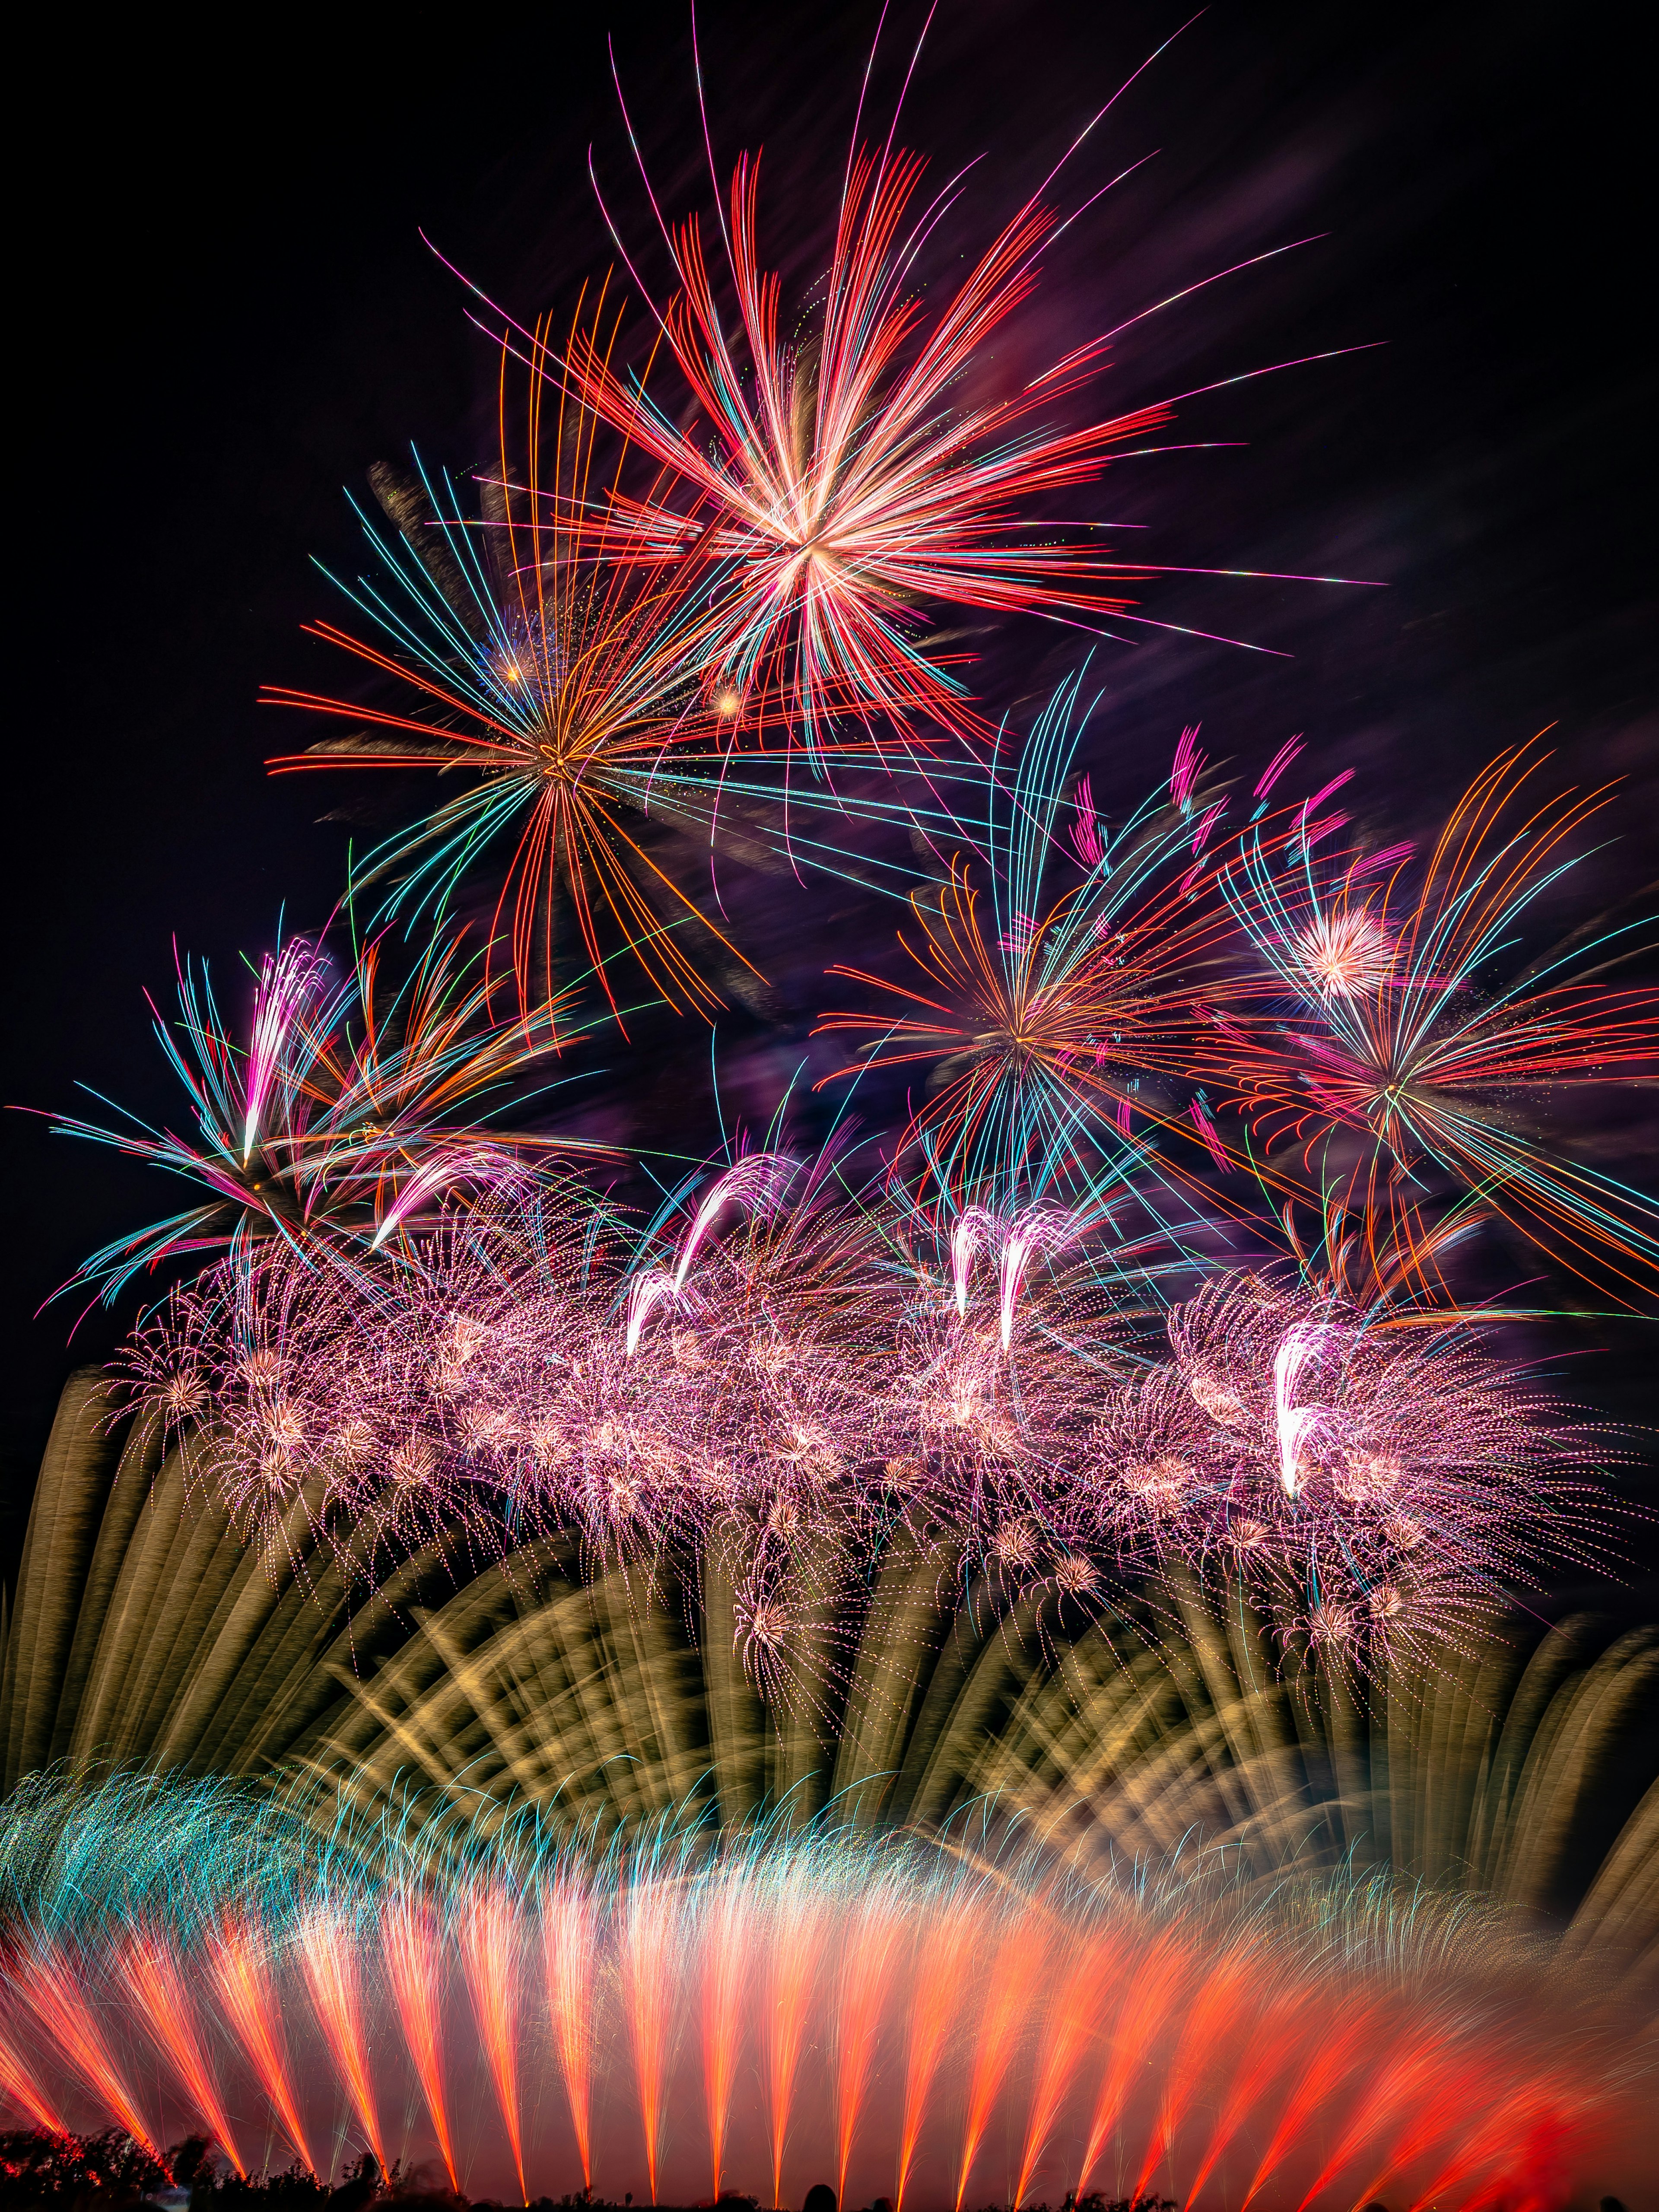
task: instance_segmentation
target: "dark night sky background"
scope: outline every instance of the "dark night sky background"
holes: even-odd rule
[[[307,556],[356,565],[343,487],[409,444],[463,469],[489,458],[495,360],[416,226],[521,315],[568,302],[580,274],[611,258],[585,173],[589,141],[635,240],[647,239],[607,70],[608,27],[657,184],[677,208],[695,187],[696,113],[684,9],[629,5],[496,14],[287,18],[216,52],[156,16],[62,63],[77,93],[62,173],[19,210],[22,606],[14,611],[5,1101],[75,1110],[77,1078],[159,1119],[178,1115],[141,994],[170,990],[173,933],[228,980],[235,955],[327,915],[342,878],[345,829],[316,820],[341,787],[265,779],[262,761],[308,734],[254,707],[256,686],[333,675],[298,625],[331,609]],[[1216,267],[1314,231],[1324,239],[1126,334],[1103,388],[1115,409],[1304,352],[1386,338],[1386,348],[1224,392],[1181,410],[1179,437],[1248,441],[1243,449],[1125,465],[1095,497],[1157,560],[1384,577],[1380,592],[1189,580],[1148,588],[1142,611],[1280,647],[1273,659],[1149,631],[1098,665],[1109,689],[1088,757],[1108,801],[1164,774],[1182,723],[1202,719],[1211,750],[1248,764],[1303,731],[1317,761],[1358,767],[1368,823],[1419,836],[1482,760],[1553,720],[1563,781],[1626,776],[1615,849],[1590,863],[1562,917],[1626,901],[1653,876],[1656,793],[1642,270],[1650,252],[1638,66],[1607,19],[1563,6],[1395,10],[1222,3],[1184,33],[1079,161],[1071,201],[1154,149],[1158,155],[1055,249],[1016,351],[1038,362]],[[1182,17],[1177,7],[946,3],[924,52],[901,133],[942,172],[984,150],[957,228],[964,247],[985,239],[1093,108]],[[9,1116],[0,1571],[9,1580],[57,1390],[70,1365],[107,1352],[138,1299],[64,1341],[72,1309],[33,1310],[91,1246],[182,1202],[157,1177]],[[763,143],[763,236],[799,284],[827,259],[825,224],[875,11],[708,3],[700,20],[718,156]],[[831,958],[878,959],[897,916],[884,908],[827,923],[846,898],[739,887],[749,949],[763,940],[775,998],[721,1025],[728,1097],[763,1116],[799,1059],[831,1066],[833,1043],[805,1044]],[[587,1125],[700,1151],[714,1142],[706,1032],[689,1023],[595,1054]],[[1548,1347],[1573,1390],[1626,1421],[1651,1419],[1647,1324],[1565,1324]],[[1043,693],[1076,655],[1063,633],[1018,623],[1000,635],[982,675],[997,709]],[[1650,1123],[1628,1104],[1595,1104],[1584,1156],[1651,1181]]]

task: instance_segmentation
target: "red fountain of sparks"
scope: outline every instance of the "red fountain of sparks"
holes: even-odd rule
[[[634,2190],[672,2203],[732,2186],[782,2199],[786,2169],[834,2174],[838,2201],[957,2206],[1102,2192],[1274,2211],[1335,2212],[1372,2196],[1455,2212],[1550,2212],[1635,2136],[1632,2099],[1652,2028],[1498,1925],[1413,1894],[1378,1912],[1376,1895],[1279,1880],[1267,1901],[1223,1869],[1098,1882],[881,1840],[770,1835],[698,1858],[685,1842],[616,1850],[588,1872],[565,1857],[541,1880],[487,1867],[345,1907],[337,1892],[217,1923],[203,1941],[157,1923],[10,1946],[12,2000],[0,2051],[5,2094],[39,2127],[112,2123],[151,2145],[178,2119],[232,2153],[252,2139],[250,2092],[261,2095],[291,2146],[358,2144],[387,2163],[436,2159],[471,2188]],[[547,2054],[562,2075],[573,2128],[561,2142],[545,2108],[523,2093]],[[140,2108],[131,2056],[160,2045],[173,2077],[154,2116]]]

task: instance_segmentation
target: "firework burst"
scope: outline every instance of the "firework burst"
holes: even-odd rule
[[[521,453],[508,437],[506,381],[513,356],[502,350],[500,473],[481,483],[482,513],[469,515],[451,478],[376,471],[374,487],[398,534],[391,539],[364,520],[385,580],[361,583],[348,594],[384,641],[371,643],[325,623],[313,631],[400,687],[407,704],[380,710],[307,692],[267,688],[269,702],[356,721],[357,729],[270,763],[279,772],[348,768],[464,773],[467,787],[368,857],[364,881],[402,872],[387,910],[448,903],[482,856],[499,845],[507,854],[490,935],[507,950],[522,1020],[545,1020],[559,957],[558,910],[566,900],[583,952],[617,1012],[611,969],[623,957],[671,1004],[709,1012],[722,1003],[678,936],[711,937],[743,959],[657,863],[641,837],[648,811],[711,841],[722,786],[732,779],[737,720],[702,679],[715,637],[707,565],[647,559],[645,536],[620,544],[599,487],[623,463],[600,451],[601,418],[574,399],[545,395],[547,349],[540,327],[529,340],[532,371]],[[597,361],[607,358],[616,326],[584,328],[575,325]]]
[[[708,665],[711,687],[763,720],[775,715],[817,763],[844,707],[878,744],[881,717],[896,717],[908,744],[936,727],[983,733],[960,680],[921,636],[927,603],[1003,612],[1083,611],[1097,618],[1127,604],[1114,593],[1133,570],[1105,559],[1087,538],[1047,525],[1039,545],[1022,510],[1049,494],[1098,477],[1113,450],[1170,419],[1161,403],[1069,431],[1031,424],[1032,416],[1062,404],[1100,362],[1104,341],[1079,347],[1008,394],[961,403],[953,397],[1033,291],[1042,246],[1056,234],[1057,217],[1032,199],[1018,210],[936,314],[927,316],[915,293],[916,261],[957,191],[917,204],[925,163],[889,144],[880,154],[854,145],[843,180],[830,269],[815,307],[793,337],[783,334],[781,278],[766,270],[758,235],[758,159],[742,157],[719,226],[741,342],[732,340],[696,218],[663,231],[678,288],[656,322],[698,412],[696,424],[683,428],[586,333],[580,333],[554,373],[664,472],[663,489],[613,500],[614,553],[716,564],[723,583],[720,641]]]
[[[72,1280],[97,1286],[108,1304],[136,1274],[171,1261],[282,1243],[309,1267],[320,1259],[356,1266],[366,1251],[398,1244],[458,1187],[487,1188],[509,1176],[526,1155],[607,1147],[494,1132],[478,1125],[492,1091],[523,1097],[520,1078],[539,1041],[489,1020],[486,980],[454,931],[434,939],[400,986],[385,981],[385,939],[371,940],[341,974],[319,938],[294,938],[260,964],[246,1046],[221,1012],[205,964],[179,963],[177,1031],[155,1012],[156,1035],[188,1097],[195,1137],[134,1122],[129,1130],[56,1116],[53,1133],[97,1141],[204,1187],[204,1202],[100,1249]]]
[[[544,1534],[651,1584],[659,1562],[701,1561],[719,1583],[744,1665],[769,1698],[834,1680],[833,1648],[857,1636],[883,1575],[1090,1615],[1125,1589],[1190,1567],[1272,1588],[1275,1614],[1368,1666],[1405,1638],[1425,1650],[1545,1559],[1596,1553],[1585,1524],[1601,1441],[1550,1410],[1464,1315],[1425,1304],[1397,1268],[1392,1295],[1356,1304],[1346,1254],[1342,1282],[1304,1262],[1302,1284],[1253,1274],[1217,1275],[1155,1331],[1152,1284],[1086,1216],[969,1207],[943,1236],[929,1212],[843,1184],[835,1161],[751,1153],[688,1190],[642,1240],[580,1188],[526,1178],[461,1207],[366,1284],[337,1270],[320,1276],[286,1246],[222,1264],[139,1332],[125,1365],[129,1395],[171,1430],[240,1526],[282,1559],[322,1534],[350,1576],[373,1572],[377,1558],[455,1537],[499,1552]]]
[[[1556,1089],[1638,1080],[1659,1055],[1659,1029],[1648,991],[1604,987],[1595,971],[1631,954],[1634,927],[1581,932],[1504,982],[1492,973],[1520,939],[1538,902],[1576,863],[1570,840],[1611,802],[1606,789],[1536,801],[1528,787],[1549,757],[1522,745],[1486,768],[1459,800],[1414,885],[1408,847],[1319,863],[1313,855],[1316,823],[1285,858],[1252,840],[1219,872],[1221,889],[1282,994],[1278,1011],[1215,1016],[1211,1043],[1194,1058],[1218,1075],[1268,1146],[1299,1145],[1305,1160],[1345,1132],[1370,1143],[1354,1183],[1366,1206],[1379,1213],[1420,1205],[1438,1170],[1575,1273],[1598,1280],[1611,1271],[1626,1296],[1650,1279],[1659,1261],[1659,1212],[1651,1198],[1551,1150],[1535,1129],[1539,1109]]]
[[[842,966],[828,972],[881,994],[876,1009],[825,1014],[819,1032],[874,1036],[860,1059],[824,1082],[875,1068],[908,1067],[927,1074],[925,1102],[915,1106],[895,1148],[898,1160],[918,1150],[950,1190],[981,1186],[1037,1195],[1052,1184],[1104,1204],[1137,1168],[1191,1191],[1194,1177],[1151,1141],[1154,1132],[1197,1144],[1224,1170],[1234,1163],[1206,1109],[1203,1092],[1187,1097],[1200,1019],[1253,988],[1237,957],[1237,927],[1213,884],[1232,844],[1218,833],[1226,801],[1194,802],[1202,760],[1185,740],[1170,784],[1112,834],[1097,814],[1086,777],[1067,787],[1092,705],[1080,712],[1081,676],[1063,684],[1036,723],[1007,785],[993,780],[977,860],[953,856],[946,879],[910,896],[916,934],[898,937],[913,978],[904,983]],[[1255,824],[1256,848],[1272,850],[1280,831],[1266,821]],[[1082,876],[1054,893],[1048,888],[1058,866]]]
[[[1649,2043],[1618,2002],[1522,1938],[1506,1917],[1380,1877],[1288,1875],[1260,1893],[1201,1846],[1091,1875],[981,1834],[941,1843],[819,1824],[794,1833],[778,1818],[714,1838],[669,1814],[598,1845],[478,1820],[456,1838],[339,1832],[323,1880],[301,1856],[268,1869],[262,1908],[203,1921],[163,1892],[173,1856],[157,1836],[131,1886],[152,1899],[150,1949],[205,2067],[129,2081],[117,2055],[166,2039],[130,1974],[123,1927],[65,1898],[3,1937],[18,1977],[5,2010],[27,2014],[39,2070],[76,2118],[109,2117],[148,2146],[153,2107],[221,2126],[234,2048],[304,2167],[328,2141],[338,2089],[346,2091],[346,2136],[379,2154],[380,2112],[405,2096],[409,2052],[444,2160],[507,2179],[523,2199],[568,2156],[538,2128],[526,2069],[545,2027],[575,2060],[580,2110],[596,2078],[610,2117],[580,2166],[614,2197],[624,2179],[657,2199],[706,2183],[702,2120],[722,2172],[753,2171],[775,2200],[827,2149],[843,2188],[964,2201],[1000,2136],[1024,2143],[1023,2170],[1081,2197],[1114,2136],[1144,2206],[1152,2175],[1235,2191],[1363,2195],[1381,2185],[1455,2204],[1561,2201],[1571,2168],[1635,2120]],[[445,2069],[476,2091],[445,2099]],[[550,1966],[544,2007],[532,1961]]]
[[[1534,1571],[1540,1540],[1557,1556],[1593,1561],[1600,1555],[1589,1476],[1606,1450],[1491,1347],[1463,1316],[1409,1304],[1362,1309],[1340,1297],[1250,1277],[1214,1279],[1168,1319],[1171,1359],[1152,1369],[1104,1410],[1093,1449],[1115,1476],[1114,1504],[1127,1544],[1220,1563],[1229,1577],[1274,1589],[1273,1608],[1291,1632],[1364,1662],[1401,1644],[1425,1656],[1435,1636],[1489,1604],[1498,1588]]]

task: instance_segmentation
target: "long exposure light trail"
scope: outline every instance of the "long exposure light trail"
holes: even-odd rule
[[[1225,1854],[1097,1882],[1032,1859],[975,1862],[890,1838],[777,1832],[723,1850],[661,1832],[526,1880],[472,1850],[451,1869],[358,1901],[286,1883],[237,1923],[151,1922],[140,1945],[119,1925],[37,1932],[26,1959],[36,2065],[22,2066],[14,2014],[3,2048],[6,2094],[38,2124],[110,2120],[151,2146],[189,2124],[245,2160],[252,2094],[262,2094],[303,2164],[342,2144],[531,2193],[579,2186],[690,2203],[708,2183],[794,2202],[812,2168],[835,2174],[838,2200],[883,2194],[931,2209],[1109,2187],[1114,2193],[1331,2212],[1376,2188],[1454,2208],[1540,2201],[1622,2107],[1614,2057],[1632,2025],[1491,1923],[1469,1923],[1422,1893],[1282,1881],[1264,1902],[1225,1871]],[[174,2062],[166,2086],[140,2062],[160,2033]],[[556,2110],[538,2086],[558,2075],[566,2090]]]

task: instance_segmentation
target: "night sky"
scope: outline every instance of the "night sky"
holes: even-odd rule
[[[355,574],[358,544],[342,489],[410,446],[464,472],[490,458],[496,358],[420,230],[522,318],[569,306],[581,276],[613,258],[586,174],[588,144],[629,242],[651,244],[609,74],[602,9],[489,15],[276,17],[215,47],[136,16],[89,54],[66,42],[33,91],[58,114],[32,197],[13,205],[23,266],[19,317],[22,609],[15,616],[6,1102],[89,1112],[77,1079],[159,1121],[179,1116],[142,994],[171,997],[173,943],[208,956],[234,1004],[235,957],[327,915],[342,884],[346,842],[400,819],[398,799],[353,779],[268,781],[262,763],[315,732],[254,703],[260,682],[327,688],[340,677],[299,625],[337,610],[309,556]],[[1568,7],[1398,10],[1221,4],[1191,25],[1067,171],[1066,206],[1155,152],[1054,248],[1011,354],[1036,365],[1217,268],[1315,232],[1322,238],[1127,331],[1099,390],[1114,410],[1313,350],[1388,343],[1183,405],[1177,436],[1242,446],[1124,465],[1088,496],[1150,560],[1382,578],[1386,591],[1176,579],[1144,588],[1139,613],[1276,647],[1277,659],[1146,629],[1096,659],[1105,695],[1085,757],[1108,806],[1156,782],[1186,721],[1217,757],[1249,765],[1299,732],[1329,773],[1352,763],[1376,833],[1419,837],[1484,759],[1553,721],[1561,782],[1628,779],[1610,826],[1621,841],[1580,872],[1560,924],[1629,907],[1653,874],[1656,765],[1646,508],[1644,132],[1636,61],[1602,19]],[[1115,86],[1182,21],[1178,9],[1039,3],[944,7],[919,64],[900,134],[942,175],[981,152],[949,240],[981,245]],[[67,1335],[73,1304],[33,1310],[92,1246],[185,1202],[162,1178],[10,1116],[0,1569],[9,1580],[57,1390],[70,1365],[106,1355],[141,1297]],[[717,158],[764,145],[763,238],[798,291],[828,259],[827,225],[875,11],[723,4],[699,19]],[[764,878],[732,888],[744,942],[772,987],[720,1028],[727,1108],[763,1118],[797,1064],[836,1065],[835,1040],[806,1042],[830,959],[881,960],[897,912]],[[663,1021],[589,1051],[578,1121],[644,1144],[714,1146],[706,1029]],[[677,212],[697,195],[697,123],[684,8],[611,10],[623,87],[659,191]],[[1548,1349],[1571,1393],[1639,1423],[1654,1352],[1647,1324],[1589,1320],[1558,1327]],[[1034,622],[1000,628],[979,673],[985,697],[1017,719],[1078,657],[1077,638]],[[1561,1103],[1595,1164],[1651,1182],[1651,1122],[1630,1100]],[[883,114],[921,16],[908,9],[875,82]],[[1521,1248],[1488,1256],[1498,1282],[1537,1273]]]

